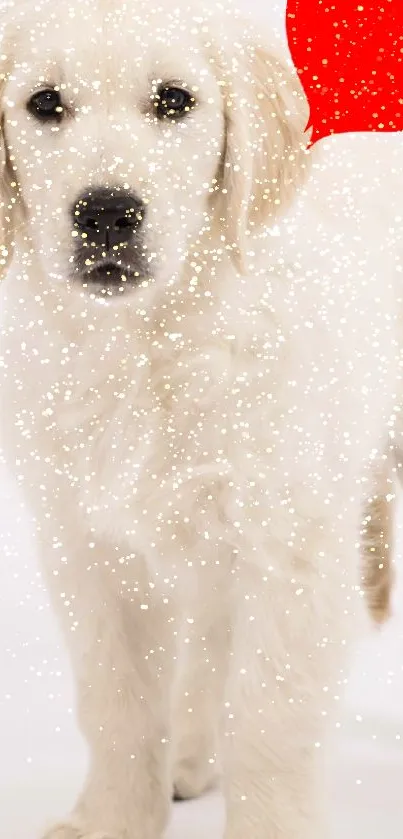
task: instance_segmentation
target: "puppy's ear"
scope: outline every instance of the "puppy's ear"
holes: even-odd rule
[[[4,93],[7,76],[7,70],[4,60],[0,62],[0,280],[6,271],[11,259],[14,242],[14,227],[15,211],[14,207],[16,200],[15,195],[16,191],[11,160],[7,147],[5,128],[4,109],[3,105],[4,99]]]
[[[2,103],[3,98],[4,80],[0,74],[0,277],[4,270],[7,260],[6,234],[5,231],[5,207],[6,199],[5,195],[6,189],[6,154],[4,133],[3,124],[4,121]]]
[[[278,213],[285,208],[292,198],[298,185],[304,180],[308,166],[307,142],[309,138],[304,132],[308,116],[308,107],[296,74],[270,52],[243,37],[230,58],[221,52],[219,63],[224,104],[225,138],[219,185],[218,211],[221,227],[230,246],[237,269],[242,273],[245,269],[245,252],[248,234],[264,225],[270,225]]]

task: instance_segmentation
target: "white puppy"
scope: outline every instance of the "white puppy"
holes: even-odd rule
[[[173,788],[182,798],[203,792],[223,769],[228,839],[324,839],[322,760],[325,725],[345,674],[346,651],[360,607],[359,535],[364,501],[385,445],[397,387],[396,300],[387,265],[387,242],[378,241],[376,257],[365,252],[365,223],[351,210],[348,225],[340,221],[352,198],[326,189],[318,178],[295,198],[292,215],[283,211],[307,172],[306,108],[292,73],[263,48],[232,10],[208,11],[163,3],[157,8],[143,0],[17,3],[7,12],[0,53],[4,296],[5,326],[2,347],[2,419],[8,454],[35,516],[41,556],[54,605],[64,627],[76,675],[79,722],[91,750],[87,783],[71,817],[47,833],[48,839],[157,839],[166,825]]]

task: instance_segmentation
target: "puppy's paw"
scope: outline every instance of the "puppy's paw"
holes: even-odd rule
[[[217,785],[219,778],[219,774],[215,765],[212,765],[207,762],[201,761],[196,758],[190,758],[179,761],[175,767],[173,801],[180,801],[199,797],[204,793]]]
[[[64,823],[55,826],[46,832],[42,839],[116,839],[100,831],[91,832],[85,831],[78,827],[68,823]]]

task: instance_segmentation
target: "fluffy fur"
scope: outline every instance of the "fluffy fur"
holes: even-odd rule
[[[144,1],[72,3],[14,4],[1,46],[2,172],[4,239],[2,420],[8,455],[35,516],[40,552],[53,603],[64,628],[76,676],[79,721],[91,753],[86,785],[71,817],[45,835],[53,839],[158,839],[166,825],[173,788],[183,797],[201,793],[223,771],[227,810],[226,839],[325,839],[322,756],[334,698],[345,675],[347,651],[362,607],[359,544],[365,503],[381,464],[398,387],[398,304],[387,242],[378,241],[376,255],[367,253],[368,226],[337,186],[337,164],[325,174],[314,164],[307,188],[306,107],[293,75],[233,13],[167,6],[156,15]],[[71,205],[87,187],[127,185],[146,199],[149,214],[145,245],[150,275],[135,289],[102,305],[71,275]],[[198,105],[183,124],[158,125],[148,106],[151,80],[185,81],[197,91]],[[26,113],[26,100],[42,83],[64,85],[69,115],[53,130]]]

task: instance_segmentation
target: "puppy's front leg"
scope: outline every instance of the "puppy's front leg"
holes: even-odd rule
[[[323,839],[328,835],[324,816],[323,759],[324,741],[329,705],[337,694],[349,630],[349,614],[353,611],[354,586],[348,564],[353,569],[356,556],[354,532],[350,533],[350,540],[338,541],[335,535],[311,545],[312,555],[287,556],[287,548],[275,559],[272,553],[266,571],[251,565],[239,570],[239,615],[234,646],[233,668],[228,689],[229,708],[225,752],[225,776],[227,806],[227,827],[225,839]]]
[[[93,539],[78,542],[62,536],[47,566],[50,587],[58,612],[62,611],[63,624],[68,640],[77,683],[79,720],[90,751],[90,765],[85,787],[68,822],[50,830],[45,839],[158,839],[166,824],[171,796],[170,735],[170,691],[174,661],[174,621],[169,598],[149,586],[145,564],[134,558],[125,563],[113,549],[93,543]]]

